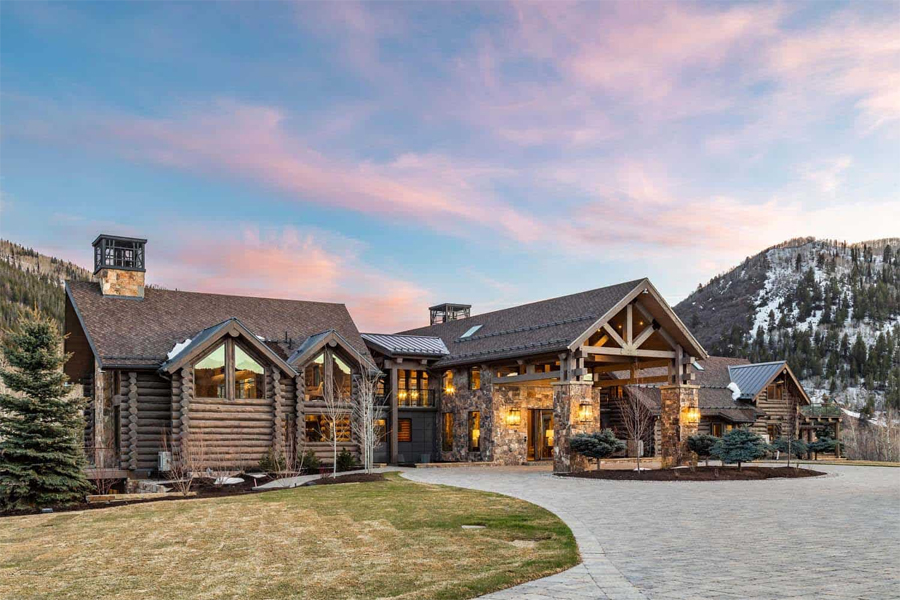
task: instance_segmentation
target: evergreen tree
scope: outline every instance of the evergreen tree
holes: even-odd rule
[[[713,449],[720,440],[720,438],[707,434],[697,434],[699,435],[689,436],[687,442],[688,447],[691,451],[696,453],[700,458],[705,459],[707,467]]]
[[[616,438],[612,430],[605,429],[598,433],[586,434],[577,434],[570,439],[570,446],[571,450],[588,458],[592,458],[597,460],[597,468],[599,471],[601,464],[601,460],[608,457],[618,451],[624,450],[626,446],[624,442]]]
[[[5,341],[3,353],[9,367],[0,369],[0,377],[11,392],[0,394],[0,509],[17,510],[70,504],[80,501],[90,488],[84,472],[84,457],[80,437],[82,425],[81,403],[66,397],[66,375],[61,370],[68,357],[60,352],[61,338],[53,322],[33,314],[21,324],[20,332],[10,334]]]
[[[716,443],[712,450],[712,456],[718,458],[724,464],[737,464],[740,471],[743,462],[749,462],[765,455],[767,446],[760,436],[746,429],[738,428],[728,433]]]

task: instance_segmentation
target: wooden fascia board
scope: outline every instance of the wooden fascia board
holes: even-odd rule
[[[65,291],[68,299],[71,304],[91,349],[98,367],[102,370],[104,368],[103,361],[99,354],[81,313],[78,307],[74,297],[71,292],[68,281],[65,284]]]
[[[570,344],[568,345],[568,349],[573,351],[580,347],[593,333],[597,331],[612,318],[647,288],[649,280],[644,277],[635,287],[610,309],[590,326]]]
[[[327,345],[333,347],[340,346],[342,350],[354,358],[360,366],[366,366],[371,370],[379,370],[377,366],[365,357],[356,349],[342,336],[337,331],[332,329],[318,342],[309,348],[302,354],[292,360],[290,364],[295,365],[299,368],[305,365],[308,360],[313,357],[323,348]]]
[[[561,374],[560,370],[557,371],[530,373],[506,377],[499,377],[495,379],[492,379],[492,385],[499,385],[524,382],[552,379],[559,379]]]
[[[679,330],[691,343],[693,347],[691,350],[697,350],[696,356],[693,351],[689,353],[699,359],[706,359],[709,355],[699,342],[687,328],[675,312],[649,280],[645,280],[647,290],[669,315]]]

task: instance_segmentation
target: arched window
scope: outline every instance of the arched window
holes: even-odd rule
[[[247,399],[260,399],[265,397],[265,368],[242,347],[229,339],[217,346],[194,365],[194,374],[195,398]]]

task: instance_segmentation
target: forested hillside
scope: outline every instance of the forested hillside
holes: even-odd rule
[[[22,314],[27,308],[33,308],[58,323],[61,331],[64,314],[64,290],[63,285],[65,280],[86,280],[91,278],[90,272],[72,263],[42,255],[33,250],[5,240],[0,240],[0,331],[16,330]]]
[[[763,361],[787,359],[793,370],[819,398],[827,394],[851,405],[875,407],[883,401],[900,409],[900,239],[895,238],[871,241],[858,244],[804,238],[789,241],[761,252],[730,271],[714,278],[676,306],[676,310],[711,353]]]

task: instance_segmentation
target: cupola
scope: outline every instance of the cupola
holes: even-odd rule
[[[106,296],[139,299],[144,298],[145,276],[145,249],[146,239],[116,236],[101,233],[93,242],[94,254],[94,275],[98,277],[102,294]]]

